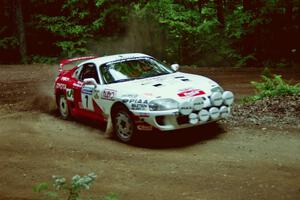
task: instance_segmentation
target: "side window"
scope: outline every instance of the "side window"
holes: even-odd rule
[[[84,64],[81,71],[79,76],[79,80],[83,81],[84,79],[89,78],[94,78],[98,84],[100,83],[96,67],[93,63],[86,63],[88,64]]]
[[[72,76],[74,78],[79,79],[79,75],[81,71],[82,67],[78,67],[75,71]]]
[[[108,84],[114,81],[114,79],[111,75],[109,71],[109,67],[105,65],[101,65],[103,66],[100,66],[100,69],[101,73],[104,83]]]

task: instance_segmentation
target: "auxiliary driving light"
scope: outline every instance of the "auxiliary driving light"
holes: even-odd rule
[[[192,114],[189,114],[189,123],[195,125],[193,124],[197,124],[199,122],[198,115],[194,113],[190,113]]]
[[[232,105],[234,100],[234,96],[232,92],[230,91],[225,91],[222,96],[223,100],[224,98],[224,103],[227,105]]]
[[[182,102],[179,107],[179,110],[182,115],[188,115],[192,112],[193,108],[193,104],[191,102],[187,101],[183,102]]]
[[[193,105],[193,109],[197,111],[198,111],[202,109],[204,105],[203,99],[200,97],[195,97],[192,101]]]
[[[223,101],[222,94],[219,92],[215,92],[213,93],[212,93],[210,98],[211,100],[212,105],[216,106],[220,106],[221,105]]]
[[[214,107],[213,107],[209,109],[210,116],[213,120],[217,119],[220,115],[220,112],[218,108]]]
[[[204,122],[208,121],[208,120],[210,116],[209,112],[206,110],[205,109],[201,110],[198,114],[198,118],[199,116],[200,121]]]
[[[223,105],[220,109],[220,114],[222,118],[227,118],[229,116],[229,112],[230,112],[228,107],[224,106]]]

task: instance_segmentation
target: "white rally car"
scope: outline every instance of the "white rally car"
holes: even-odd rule
[[[106,133],[113,133],[120,140],[124,142],[130,142],[135,139],[138,131],[149,131],[156,129],[163,131],[167,131],[201,125],[227,117],[230,113],[230,108],[234,100],[234,96],[232,92],[223,90],[216,82],[206,77],[192,74],[177,72],[179,66],[176,64],[171,65],[170,67],[148,55],[137,53],[132,54],[123,54],[100,57],[82,57],[62,61],[60,67],[60,72],[55,82],[55,91],[56,101],[61,115],[65,120],[71,116],[81,116],[102,121],[107,123]],[[81,62],[69,70],[64,70],[64,65],[77,61]]]

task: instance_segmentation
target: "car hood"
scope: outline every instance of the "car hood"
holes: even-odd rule
[[[126,82],[111,84],[109,88],[116,91],[119,98],[132,96],[150,100],[160,98],[170,98],[178,100],[188,98],[194,96],[206,95],[210,95],[212,86],[217,88],[218,84],[210,79],[203,76],[196,75],[178,72],[171,74],[148,78],[144,79],[140,79]]]

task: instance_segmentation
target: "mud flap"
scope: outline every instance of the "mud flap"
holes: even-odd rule
[[[113,137],[113,128],[111,116],[109,116],[107,122],[105,134],[106,137]]]

